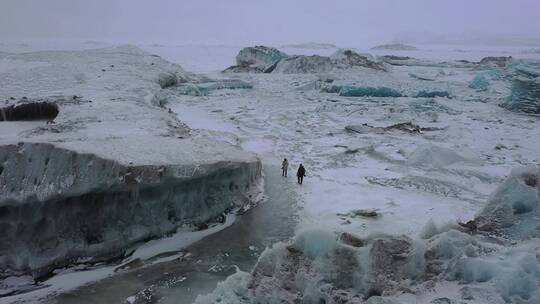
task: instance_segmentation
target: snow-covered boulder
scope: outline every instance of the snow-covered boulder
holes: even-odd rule
[[[261,174],[261,163],[255,155],[208,135],[195,134],[164,107],[169,95],[180,82],[199,83],[205,78],[182,71],[181,67],[131,46],[121,46],[111,48],[80,51],[54,51],[8,55],[0,60],[13,68],[1,71],[2,87],[0,91],[0,214],[0,279],[14,275],[32,274],[35,279],[50,274],[53,269],[82,259],[88,262],[103,261],[123,256],[127,249],[140,242],[174,232],[182,225],[201,225],[249,202],[257,192]]]
[[[236,66],[229,67],[223,72],[271,72],[274,66],[281,60],[288,57],[288,55],[272,47],[260,46],[253,47],[242,48],[236,57]]]
[[[512,63],[512,57],[510,56],[507,57],[503,56],[499,57],[495,57],[489,56],[491,57],[485,57],[480,60],[479,64],[482,65],[493,67],[505,67]]]

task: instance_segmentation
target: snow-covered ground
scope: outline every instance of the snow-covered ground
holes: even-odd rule
[[[320,74],[240,74],[226,75],[252,83],[254,90],[222,91],[202,97],[179,96],[179,105],[172,108],[181,113],[201,113],[225,124],[224,130],[231,131],[237,135],[245,148],[261,153],[289,159],[292,174],[301,162],[309,171],[303,185],[296,188],[302,200],[298,235],[315,228],[337,233],[346,232],[367,239],[379,234],[405,235],[413,239],[430,236],[430,229],[445,230],[473,219],[514,167],[537,165],[540,161],[539,117],[510,112],[498,106],[510,93],[510,82],[502,79],[491,81],[488,91],[478,91],[468,86],[478,72],[478,68],[436,67],[402,67],[394,66],[389,73],[370,70]],[[423,287],[413,292],[399,292],[398,303],[428,303],[438,298],[461,299],[466,292],[478,294],[468,296],[471,302],[494,302],[502,300],[492,288],[506,279],[503,274],[486,283],[481,279],[434,282],[434,287]],[[378,97],[344,97],[320,92],[314,82],[330,77],[335,83],[391,87],[412,96],[423,90],[448,92],[452,98]],[[461,52],[433,52],[430,60],[482,59],[476,56],[499,55],[522,57],[524,53],[499,49],[495,51],[474,51],[461,57]],[[367,124],[376,127],[386,127],[409,121],[422,127],[433,128],[419,134],[395,130],[379,132],[373,130],[357,133],[344,130],[346,126]],[[250,299],[249,292],[239,297],[228,298],[225,293],[244,287],[242,278],[232,277],[229,282],[219,287],[213,295],[200,300],[202,304],[209,299],[235,303],[241,298]],[[510,250],[521,251],[525,257],[538,251],[539,240],[533,238],[520,248]],[[520,298],[514,296],[518,287],[500,293],[504,300],[519,303]],[[355,215],[355,210],[376,210],[378,215],[374,218]],[[474,289],[478,285],[487,290],[483,295],[462,288],[465,281]],[[524,292],[521,299],[534,304],[537,291]],[[433,82],[420,79],[411,75],[435,75]],[[255,275],[246,279],[249,285],[258,280]],[[317,293],[304,287],[297,287],[302,292]],[[264,291],[255,298],[264,302]],[[538,285],[537,273],[534,280],[528,284]],[[312,242],[317,246],[318,238],[313,236]],[[422,57],[426,53],[418,52],[414,56]],[[259,267],[269,267],[262,260]],[[295,183],[294,176],[289,181]]]
[[[320,252],[328,242],[324,236],[346,232],[368,241],[378,235],[405,235],[419,244],[432,237],[427,245],[465,242],[474,244],[474,249],[482,252],[475,265],[495,269],[487,278],[481,277],[487,270],[464,279],[465,275],[423,281],[422,286],[398,291],[389,295],[398,303],[426,303],[444,297],[469,303],[498,303],[502,300],[517,303],[539,303],[540,274],[538,270],[540,242],[538,238],[499,245],[487,245],[462,235],[443,234],[458,222],[466,222],[475,218],[514,167],[533,166],[540,164],[540,120],[538,116],[513,113],[498,106],[510,93],[511,82],[506,79],[491,79],[487,91],[479,91],[468,86],[480,70],[471,67],[392,66],[389,72],[361,69],[317,74],[222,74],[218,71],[234,64],[234,56],[241,47],[145,45],[141,46],[183,66],[187,70],[206,73],[211,78],[232,78],[251,83],[254,89],[218,90],[206,96],[183,95],[169,88],[169,106],[190,128],[207,129],[200,134],[217,137],[269,158],[288,158],[290,164],[288,182],[295,184],[295,170],[301,162],[308,171],[303,185],[294,185],[300,201],[297,238],[292,242],[308,252],[311,239]],[[420,46],[418,51],[381,51],[357,50],[375,55],[389,54],[434,60],[478,60],[486,56],[512,56],[516,58],[540,59],[540,55],[525,48],[460,48]],[[323,78],[342,85],[385,86],[402,92],[408,97],[347,97],[320,91]],[[212,295],[198,300],[203,304],[221,299],[226,303],[234,303],[244,296],[245,303],[251,302],[244,288],[257,274],[238,273],[219,286]],[[289,49],[282,50],[289,53],[330,55],[335,49]],[[381,129],[407,122],[429,129],[421,132],[409,132],[398,129]],[[315,293],[322,288],[317,281],[310,281],[308,273],[299,290]],[[448,92],[451,97],[415,98],[416,94],[424,90]],[[501,284],[512,284],[509,274],[513,270],[525,280],[516,280],[517,284],[528,284],[503,290]],[[271,260],[284,247],[279,244],[262,255]],[[333,263],[321,257],[317,270],[325,270]],[[377,216],[373,217],[360,216],[358,210],[376,211]],[[358,132],[346,130],[346,126],[359,126],[369,124]],[[263,258],[259,266],[266,270],[266,263]],[[454,267],[461,269],[468,266],[457,263]],[[433,80],[422,80],[416,75],[422,75]],[[232,290],[237,296],[223,295]],[[158,242],[167,248],[165,239]],[[361,249],[357,256],[365,256]]]
[[[373,232],[417,234],[429,219],[440,222],[470,219],[484,204],[488,196],[510,172],[513,167],[538,163],[540,146],[535,138],[538,134],[538,117],[515,114],[496,106],[508,91],[503,86],[499,95],[494,88],[493,98],[486,103],[477,101],[486,95],[468,88],[468,83],[476,72],[468,69],[444,69],[445,76],[433,83],[411,79],[407,74],[411,68],[395,68],[392,73],[366,71],[366,75],[340,75],[345,83],[375,83],[392,87],[402,87],[418,91],[430,87],[440,87],[451,92],[456,98],[435,98],[436,104],[456,110],[450,114],[433,111],[418,112],[412,109],[411,102],[418,98],[343,97],[314,90],[297,90],[304,85],[317,80],[318,75],[295,75],[263,74],[235,76],[254,84],[254,90],[224,91],[201,97],[180,96],[178,106],[171,107],[181,115],[193,115],[190,119],[200,126],[200,118],[204,115],[209,127],[236,133],[245,148],[289,159],[293,172],[301,162],[306,166],[308,173],[305,184],[297,188],[304,198],[303,225],[324,225],[335,229],[367,234]],[[441,129],[418,134],[396,131],[360,134],[344,130],[346,126],[366,124],[382,127],[410,121],[425,127],[433,127]],[[382,216],[377,219],[352,219],[350,224],[341,215],[355,209],[377,208]],[[497,144],[508,148],[496,149]],[[222,122],[218,126],[211,119]]]

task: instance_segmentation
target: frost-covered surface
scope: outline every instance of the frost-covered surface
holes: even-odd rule
[[[261,164],[256,156],[214,136],[190,130],[166,107],[168,96],[176,85],[208,83],[207,78],[185,72],[179,66],[131,46],[79,51],[53,51],[5,55],[0,60],[0,112],[3,118],[0,122],[0,225],[2,229],[0,256],[1,278],[30,274],[35,278],[49,275],[53,269],[79,261],[89,262],[104,261],[123,256],[127,249],[137,243],[175,232],[178,227],[186,225],[205,227],[207,222],[222,219],[223,213],[250,203],[256,193],[261,175]]]
[[[511,95],[513,80],[517,77],[533,78],[538,69],[536,60],[515,60],[503,67],[493,64],[480,64],[482,57],[494,55],[538,56],[501,50],[493,53],[483,50],[477,53],[464,51],[434,52],[413,51],[415,55],[395,53],[400,56],[413,56],[418,59],[388,58],[383,60],[396,63],[385,72],[366,68],[338,70],[312,74],[262,74],[238,73],[233,76],[254,86],[251,90],[216,90],[204,96],[177,95],[168,99],[170,106],[202,127],[225,130],[234,134],[220,137],[264,155],[290,159],[289,182],[294,184],[294,172],[300,162],[307,168],[307,177],[297,191],[302,200],[297,236],[292,241],[277,244],[265,251],[254,270],[244,269],[220,284],[212,294],[199,297],[198,303],[253,303],[255,298],[266,304],[275,299],[317,301],[322,297],[328,303],[454,303],[538,303],[538,277],[537,194],[530,176],[537,175],[540,151],[538,116],[514,113],[499,106]],[[348,97],[325,91],[327,85],[392,88],[406,97]],[[486,91],[468,87],[479,72],[490,82]],[[421,92],[447,92],[449,97],[416,97]],[[232,63],[234,54],[230,55],[215,71]],[[377,55],[387,55],[393,52],[377,51]],[[331,56],[330,52],[321,51],[318,55]],[[206,113],[202,119],[193,113]],[[354,126],[357,131],[350,132],[348,126]],[[216,73],[212,78],[224,77]],[[511,221],[512,225],[499,225]]]
[[[473,228],[479,213],[491,203],[513,168],[538,164],[540,147],[535,139],[538,132],[538,117],[515,114],[498,106],[511,94],[512,81],[517,73],[514,64],[503,67],[460,61],[458,57],[440,61],[419,59],[411,64],[395,65],[387,72],[370,69],[356,70],[333,70],[314,74],[236,74],[239,78],[253,83],[254,90],[211,94],[200,100],[181,96],[180,103],[206,112],[217,121],[226,121],[245,147],[267,154],[289,158],[293,172],[301,162],[307,168],[307,176],[298,192],[304,199],[297,237],[289,243],[278,244],[264,253],[253,272],[240,272],[218,286],[214,293],[199,298],[199,303],[213,303],[219,299],[224,303],[272,303],[272,299],[315,302],[322,298],[328,303],[358,302],[377,303],[445,303],[449,301],[472,303],[535,303],[538,291],[537,263],[538,238],[520,239],[507,234]],[[331,86],[386,87],[401,93],[402,97],[388,95],[355,97],[340,96]],[[486,91],[468,87],[478,73],[484,74],[491,84]],[[354,247],[339,238],[342,232],[350,233],[361,247]],[[507,283],[515,280],[510,268],[521,281],[519,286]],[[349,132],[347,126],[359,127],[360,132]],[[537,226],[531,225],[525,230],[530,234]],[[538,216],[533,211],[527,219],[534,219]]]

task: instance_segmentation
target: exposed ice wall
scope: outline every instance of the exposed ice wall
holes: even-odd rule
[[[128,45],[105,49],[65,52],[43,52],[8,55],[0,60],[15,64],[8,70],[0,70],[0,77],[3,82],[0,98],[7,106],[1,108],[0,131],[9,130],[0,137],[0,269],[0,280],[10,275],[31,274],[36,278],[49,274],[56,267],[79,261],[101,261],[122,256],[128,248],[139,242],[174,232],[181,225],[205,226],[206,222],[222,217],[223,213],[249,203],[258,190],[261,174],[261,162],[254,154],[242,151],[239,147],[190,130],[166,108],[168,95],[181,85],[197,85],[210,79],[183,71],[179,66]],[[27,122],[25,118],[49,120]]]
[[[82,258],[93,260],[110,259],[123,254],[124,250],[135,243],[173,232],[180,225],[198,225],[211,220],[224,212],[248,203],[251,198],[246,195],[256,186],[261,174],[260,162],[235,163],[224,162],[199,166],[163,166],[157,165],[129,166],[91,154],[81,154],[47,144],[36,143],[0,147],[1,170],[0,187],[3,194],[0,203],[0,226],[3,234],[2,243],[10,246],[2,246],[0,266],[4,271],[32,272],[35,277],[46,274],[51,270]]]

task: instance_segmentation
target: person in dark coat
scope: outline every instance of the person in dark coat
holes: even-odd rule
[[[300,165],[297,172],[298,184],[302,184],[303,183],[303,179],[305,175],[306,171],[303,165],[301,163]]]

